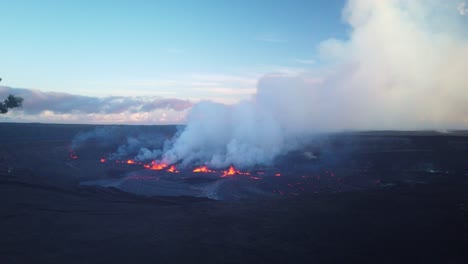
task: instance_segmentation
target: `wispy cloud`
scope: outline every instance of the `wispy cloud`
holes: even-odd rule
[[[242,89],[224,88],[199,88],[196,90],[200,91],[207,92],[215,94],[224,95],[230,95],[228,96],[237,95],[252,95],[256,93],[256,88],[250,89]]]
[[[231,104],[249,98],[253,91],[255,91],[258,79],[264,74],[260,73],[251,73],[253,72],[234,74],[208,73],[194,73],[175,76],[163,76],[156,78],[152,78],[136,80],[129,80],[117,83],[101,84],[107,87],[112,88],[115,94],[126,95],[129,91],[138,90],[141,94],[152,95],[162,95],[174,98],[185,98],[193,101],[197,101],[209,99],[218,102]],[[226,98],[226,91],[229,91],[229,98]],[[165,92],[163,95],[161,92]]]
[[[164,98],[162,99],[152,100],[148,102],[143,103],[139,109],[140,111],[147,112],[153,111],[155,109],[171,109],[177,111],[183,111],[189,108],[194,104],[188,100],[184,100],[172,98]]]
[[[460,2],[457,9],[458,9],[458,10],[461,16],[462,15],[468,15],[468,7],[466,3],[464,2]]]
[[[219,85],[220,86],[226,85],[230,86],[234,86],[240,88],[250,88],[255,86],[257,82],[258,76],[241,76],[237,75],[219,74],[209,74],[200,73],[196,74],[189,75],[193,82],[193,83],[202,82],[206,82]]]
[[[308,71],[307,67],[292,67],[288,66],[272,65],[264,65],[260,67],[256,70],[261,72],[264,73],[259,76],[261,77],[267,75],[273,75],[292,76],[296,76],[304,73]]]
[[[202,73],[191,73],[193,74],[188,74],[173,76],[173,75],[154,78],[143,79],[122,81],[118,83],[97,84],[97,83],[89,84],[94,86],[98,85],[102,86],[121,87],[127,87],[144,88],[157,90],[158,94],[161,90],[158,88],[169,88],[188,89],[200,87],[215,87],[213,86],[224,87],[229,86],[229,87],[241,89],[255,87],[257,81],[261,74],[237,75],[224,74]]]

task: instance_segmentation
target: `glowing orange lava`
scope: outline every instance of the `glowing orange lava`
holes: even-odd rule
[[[207,173],[214,172],[206,167],[208,166],[200,166],[202,167],[195,168],[193,171],[193,172],[198,173]]]
[[[152,161],[151,164],[147,164],[143,166],[147,169],[154,170],[161,170],[165,169],[168,165],[164,163],[160,163],[156,161]]]
[[[69,158],[73,159],[77,159],[78,157],[75,153],[71,146],[69,146],[68,149],[69,154]]]
[[[242,172],[238,170],[235,169],[234,166],[231,165],[228,170],[223,171],[223,175],[220,177],[226,177],[238,174],[243,175],[250,175],[250,173],[248,172]]]
[[[125,162],[128,164],[137,164],[137,162],[131,159],[130,159]]]
[[[234,175],[236,174],[236,170],[235,169],[233,166],[230,166],[228,170],[222,171],[225,173],[220,177],[225,177]]]
[[[179,172],[174,165],[172,165],[168,168],[170,169],[167,169],[167,172],[176,173],[178,173]]]

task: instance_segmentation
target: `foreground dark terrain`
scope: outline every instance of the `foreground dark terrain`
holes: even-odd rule
[[[462,131],[447,133],[425,132],[385,132],[347,133],[317,137],[301,150],[279,157],[274,168],[262,168],[261,174],[247,178],[240,175],[227,179],[211,174],[198,176],[189,170],[175,175],[149,171],[128,164],[100,163],[99,158],[115,150],[115,146],[91,143],[80,148],[70,158],[70,147],[76,134],[83,131],[92,131],[96,126],[24,124],[0,124],[0,222],[0,263],[468,263],[468,133]],[[155,133],[165,139],[175,132],[175,127],[139,127],[138,133]],[[162,193],[164,186],[169,186],[173,195]],[[200,190],[206,189],[215,190],[208,195]]]

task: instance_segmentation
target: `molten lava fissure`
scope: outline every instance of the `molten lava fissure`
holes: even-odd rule
[[[226,170],[212,170],[205,165],[203,166],[197,167],[192,170],[193,173],[219,173],[221,178],[237,175],[244,175],[249,176],[253,180],[260,180],[263,179],[258,176],[266,174],[262,171],[252,172],[245,172],[238,170],[232,165]],[[136,165],[142,166],[144,168],[149,170],[160,171],[165,171],[171,173],[179,173],[179,171],[174,164],[169,164],[156,160],[151,161],[151,163],[147,164],[142,163],[144,162],[137,161],[133,159],[129,159],[125,160],[115,160],[115,163],[119,164]],[[108,160],[105,158],[101,158],[99,163],[106,163]],[[73,155],[73,160],[77,158],[70,150],[70,155]],[[280,172],[275,174],[275,176],[281,176]],[[254,177],[253,175],[258,175]]]
[[[71,147],[73,146],[68,146],[68,151],[70,160],[71,159],[78,159],[78,157],[75,152],[73,148]]]
[[[179,172],[174,165],[172,165],[168,168],[170,169],[167,169],[167,172],[176,173],[178,173]]]
[[[220,177],[225,177],[235,175],[236,173],[236,171],[233,166],[230,166],[228,170],[225,170],[223,175]]]
[[[152,170],[162,170],[166,168],[169,165],[164,163],[160,163],[158,162],[153,160],[150,164],[147,164],[143,166],[146,168]]]
[[[133,160],[129,159],[128,161],[127,159],[127,164],[133,164],[137,163]]]
[[[200,166],[202,167],[198,167],[193,170],[194,173],[208,173],[215,172],[207,168],[207,166]]]
[[[78,157],[72,149],[69,149],[69,157],[72,159],[77,159]]]
[[[231,165],[227,170],[221,171],[212,170],[205,166],[198,167],[194,169],[193,170],[194,173],[215,173],[220,172],[224,173],[219,177],[224,177],[236,175],[236,174],[243,175],[250,175],[250,173],[248,172],[242,172],[238,170],[235,169],[234,166]]]
[[[177,173],[179,172],[174,165],[169,166],[168,164],[154,160],[151,163],[147,164],[142,163],[142,162],[131,159],[127,159],[129,160],[115,160],[115,163],[119,164],[138,165],[142,166],[146,169],[153,170],[162,170],[166,169],[167,172],[173,173]],[[100,158],[100,163],[106,163],[108,159],[104,158]]]
[[[238,170],[237,170],[231,165],[228,170],[223,171],[223,175],[220,177],[226,177],[238,174],[241,175],[250,175],[250,173],[248,172],[242,172]]]

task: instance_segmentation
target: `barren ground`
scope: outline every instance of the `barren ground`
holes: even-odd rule
[[[0,263],[297,263],[467,263],[468,215],[468,139],[464,133],[444,134],[424,132],[413,133],[375,132],[341,136],[316,165],[323,163],[335,168],[349,187],[363,186],[368,180],[350,172],[364,167],[372,173],[371,181],[378,177],[379,185],[366,188],[346,188],[342,191],[312,191],[294,195],[216,201],[201,197],[154,196],[150,197],[124,192],[119,189],[79,185],[80,181],[101,177],[115,177],[106,166],[91,166],[95,157],[77,161],[69,160],[68,147],[76,132],[95,128],[89,126],[26,124],[0,124],[0,204]],[[332,163],[329,158],[342,153],[341,148],[348,138],[358,138],[352,157]],[[405,145],[393,148],[383,144],[396,137],[404,139]],[[286,160],[288,164],[296,159],[292,153]],[[175,129],[162,127],[166,134]],[[123,174],[127,169],[118,167]]]

